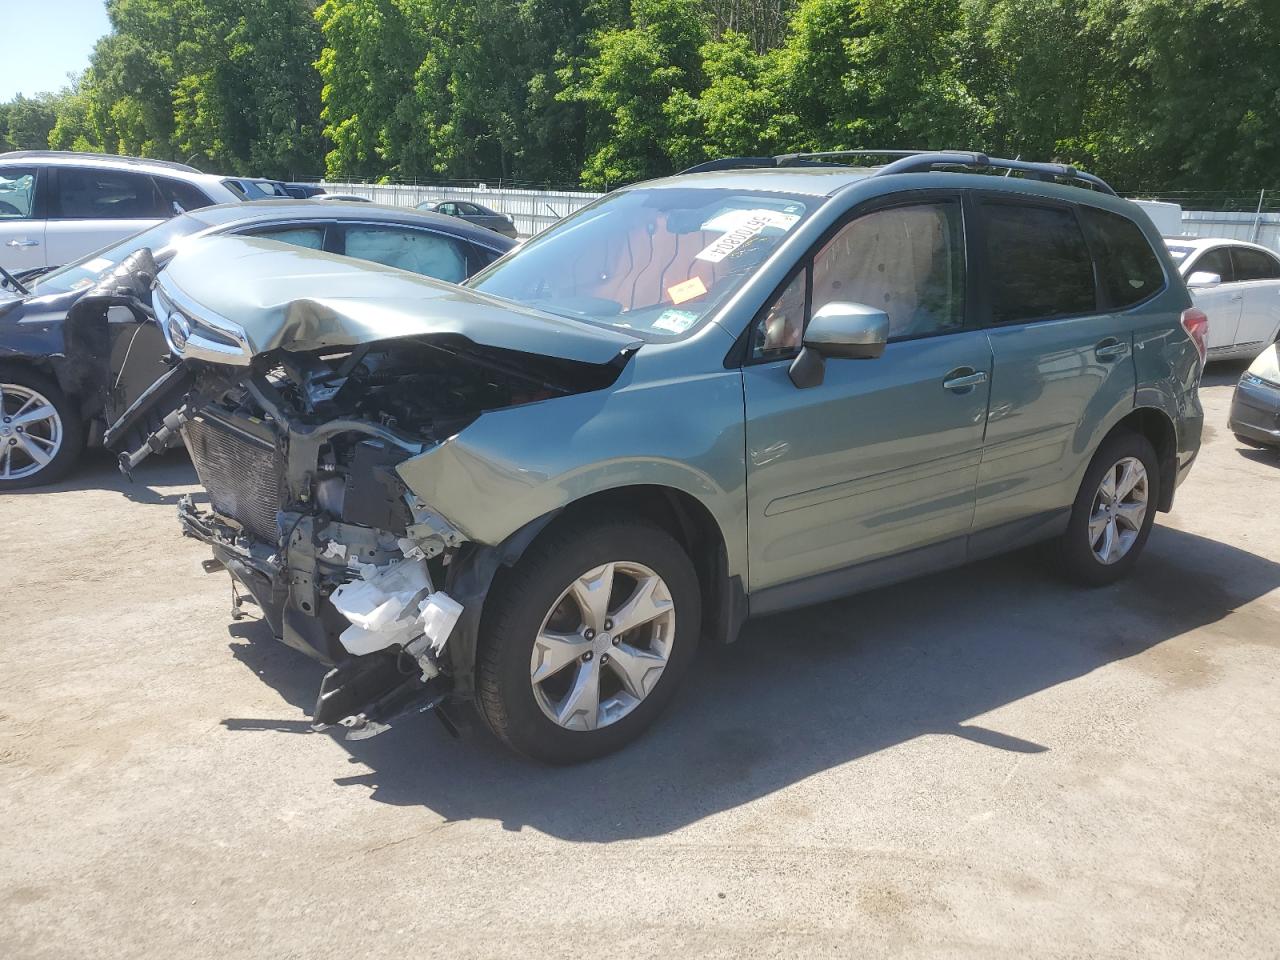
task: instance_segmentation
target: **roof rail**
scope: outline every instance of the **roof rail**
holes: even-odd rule
[[[1059,180],[1075,181],[1107,194],[1115,195],[1114,189],[1099,177],[1080,171],[1071,165],[993,158],[981,152],[952,150],[934,151],[869,149],[795,153],[784,154],[771,157],[733,157],[707,161],[680,172],[684,174],[730,169],[811,166],[823,165],[826,160],[859,156],[896,158],[877,170],[874,176],[930,171],[941,168],[958,167],[981,169],[998,169],[1026,174],[1029,178],[1052,182]]]
[[[986,169],[1000,169],[1025,173],[1030,178],[1044,181],[1067,180],[1087,184],[1090,188],[1113,196],[1117,193],[1106,181],[1094,175],[1080,171],[1072,165],[993,158],[981,153],[944,151],[910,155],[885,166],[876,172],[875,177],[902,173],[927,172],[942,167],[959,166]]]
[[[56,158],[106,160],[129,164],[154,165],[194,173],[203,173],[198,169],[189,165],[173,161],[98,153],[73,151],[43,150],[28,149],[0,153],[0,160]]]

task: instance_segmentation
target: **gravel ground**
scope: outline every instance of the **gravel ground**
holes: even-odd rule
[[[676,956],[1277,957],[1280,929],[1280,456],[1242,449],[1225,428],[1237,365],[1212,369],[1205,382],[1206,444],[1172,515],[1161,515],[1136,576],[1120,586],[1085,592],[1057,582],[1032,551],[750,625],[737,647],[704,651],[691,682],[654,732],[621,754],[580,768],[546,769],[508,755],[475,725],[454,742],[429,715],[362,743],[307,732],[307,717],[323,668],[271,640],[257,621],[230,622],[227,577],[200,571],[205,548],[178,536],[172,505],[194,482],[180,454],[143,467],[134,486],[119,481],[103,455],[60,487],[0,498],[0,823],[0,957],[214,958]]]

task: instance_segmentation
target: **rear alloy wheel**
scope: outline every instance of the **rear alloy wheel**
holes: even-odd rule
[[[1104,473],[1095,496],[1088,527],[1090,545],[1096,559],[1102,564],[1111,565],[1123,559],[1133,547],[1142,531],[1149,507],[1149,485],[1147,471],[1141,462],[1133,457],[1125,457]]]
[[[1067,572],[1072,578],[1089,585],[1102,585],[1114,582],[1127,574],[1136,562],[1150,532],[1156,510],[1159,478],[1154,451],[1144,436],[1128,432],[1115,435],[1103,443],[1086,473],[1075,502],[1067,530],[1061,542],[1062,555]]]
[[[75,410],[55,384],[36,373],[11,367],[0,367],[0,490],[28,487],[54,482],[65,474],[75,462],[83,445],[83,426]]]
[[[700,599],[695,570],[681,548],[664,530],[642,522],[622,521],[570,526],[547,532],[493,590],[485,610],[477,669],[478,709],[488,725],[506,744],[531,757],[553,763],[577,762],[615,750],[642,732],[665,706],[692,660],[700,629]]]

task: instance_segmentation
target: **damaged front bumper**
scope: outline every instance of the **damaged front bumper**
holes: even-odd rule
[[[154,283],[154,317],[177,363],[118,418],[104,438],[126,472],[180,434],[209,498],[205,507],[186,497],[178,508],[183,533],[210,545],[215,559],[206,567],[226,570],[233,580],[233,615],[238,615],[241,587],[279,640],[331,666],[316,701],[315,726],[342,725],[350,736],[373,736],[404,712],[472,696],[480,614],[497,569],[514,558],[550,518],[548,513],[498,537],[469,536],[429,502],[438,492],[430,481],[405,481],[399,468],[454,440],[485,413],[605,388],[615,382],[639,344],[628,336],[510,305],[445,284],[252,238],[216,238],[180,252]]]
[[[227,570],[233,581],[232,618],[240,618],[246,598],[256,605],[278,640],[333,667],[322,682],[313,716],[315,730],[341,724],[353,740],[385,731],[397,715],[436,707],[452,694],[454,670],[445,650],[464,608],[444,590],[437,589],[428,554],[441,559],[447,546],[436,533],[420,540],[335,521],[316,523],[314,517],[281,511],[280,522],[289,534],[279,549],[246,533],[243,525],[197,506],[189,495],[179,500],[178,514],[183,533],[209,545],[215,558],[204,566],[208,572]]]

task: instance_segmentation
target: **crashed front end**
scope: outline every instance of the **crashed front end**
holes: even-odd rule
[[[209,499],[207,507],[186,496],[177,508],[183,533],[212,547],[209,571],[226,570],[233,580],[233,616],[250,599],[279,640],[333,667],[322,682],[314,714],[317,729],[341,724],[352,739],[383,732],[396,716],[472,695],[475,641],[484,596],[502,557],[502,544],[482,544],[451,524],[446,513],[404,482],[396,468],[450,440],[486,412],[601,388],[614,381],[635,346],[613,334],[524,311],[421,278],[260,240],[220,238],[181,255],[159,276],[153,297],[156,318],[178,363],[107,432],[126,470],[180,433]],[[239,277],[230,293],[215,288],[220,270]]]

